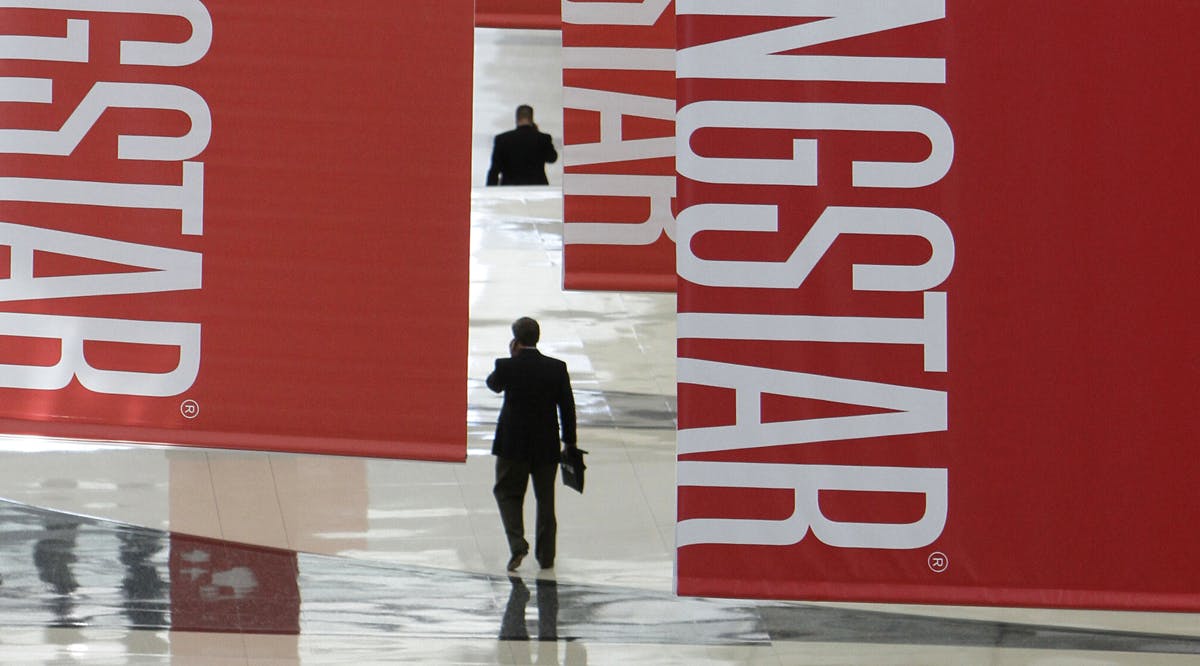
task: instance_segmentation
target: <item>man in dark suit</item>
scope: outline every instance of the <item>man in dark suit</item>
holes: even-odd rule
[[[533,121],[533,108],[527,105],[520,105],[516,111],[516,128],[495,136],[490,166],[486,181],[486,185],[547,185],[548,181],[544,167],[545,163],[554,163],[558,156],[549,134],[540,132]]]
[[[531,318],[523,317],[512,323],[513,339],[510,343],[510,358],[496,359],[494,371],[486,378],[487,387],[504,396],[495,435],[492,452],[496,457],[496,480],[493,493],[497,501],[511,554],[507,569],[514,572],[528,553],[529,545],[524,536],[523,504],[529,478],[532,477],[536,504],[535,556],[542,568],[552,568],[555,556],[556,522],[554,503],[555,482],[561,455],[559,437],[568,448],[576,448],[576,420],[574,399],[565,362],[541,354],[536,348],[540,335],[539,324]]]

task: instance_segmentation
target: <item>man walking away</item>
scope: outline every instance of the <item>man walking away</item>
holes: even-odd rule
[[[497,135],[494,140],[491,162],[486,181],[486,185],[548,185],[544,164],[556,162],[558,156],[549,134],[540,132],[533,120],[533,108],[528,105],[520,105],[516,111],[516,128]]]
[[[554,503],[555,482],[561,455],[559,439],[569,448],[576,448],[576,418],[574,401],[566,363],[542,354],[536,348],[540,335],[540,327],[534,319],[524,316],[512,324],[513,339],[509,344],[510,357],[496,359],[494,371],[486,378],[486,385],[495,392],[504,394],[492,450],[496,458],[494,493],[511,554],[507,569],[515,572],[529,551],[529,544],[524,535],[523,504],[528,482],[532,476],[536,504],[535,557],[543,569],[552,567],[555,559],[556,521]]]

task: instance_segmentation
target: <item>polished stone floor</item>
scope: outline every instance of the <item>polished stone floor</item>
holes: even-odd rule
[[[0,587],[0,624],[13,634],[21,628],[83,632],[169,632],[167,637],[180,632],[277,636],[277,645],[287,644],[286,637],[338,641],[357,636],[415,640],[497,642],[497,660],[503,660],[500,644],[562,642],[568,663],[580,663],[590,646],[628,645],[661,646],[668,652],[679,647],[772,651],[774,645],[814,641],[880,647],[973,648],[1124,653],[1146,658],[1172,654],[1200,655],[1200,639],[1160,634],[954,618],[808,604],[687,598],[640,588],[560,582],[554,576],[502,575],[362,561],[192,536],[0,501],[0,552],[6,564]]]
[[[0,442],[0,664],[287,664],[302,663],[535,664],[1200,664],[1200,615],[1188,614],[761,602],[679,598],[672,593],[674,510],[674,299],[669,295],[561,291],[561,195],[551,188],[473,189],[467,462],[454,464],[5,438]],[[543,322],[543,351],[568,361],[580,408],[580,445],[590,451],[587,494],[559,490],[559,550],[554,570],[542,571],[530,560],[512,577],[504,571],[507,552],[491,492],[492,460],[487,450],[499,400],[482,383],[495,357],[504,354],[510,320],[526,313]],[[561,95],[557,88],[558,35],[551,32],[479,30],[473,178],[481,182],[491,135],[509,126],[516,103],[533,103],[542,128],[561,138]],[[551,182],[561,182],[561,169],[551,169]]]

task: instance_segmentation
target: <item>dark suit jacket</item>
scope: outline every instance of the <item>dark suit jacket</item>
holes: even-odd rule
[[[558,156],[549,134],[538,131],[536,126],[524,125],[495,136],[490,168],[487,175],[487,185],[542,185],[549,184],[543,164],[556,162]]]
[[[524,348],[515,357],[496,359],[494,371],[486,378],[486,384],[492,391],[505,393],[498,421],[492,452],[499,457],[516,460],[529,460],[535,464],[559,461],[560,456],[559,427],[561,421],[561,439],[569,447],[576,446],[576,418],[574,401],[566,364],[559,360],[543,355],[536,349]]]

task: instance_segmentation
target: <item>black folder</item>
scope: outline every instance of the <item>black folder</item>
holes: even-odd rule
[[[586,467],[583,456],[588,452],[577,448],[567,448],[562,452],[561,463],[562,478],[565,485],[581,493],[584,489],[585,471]]]

